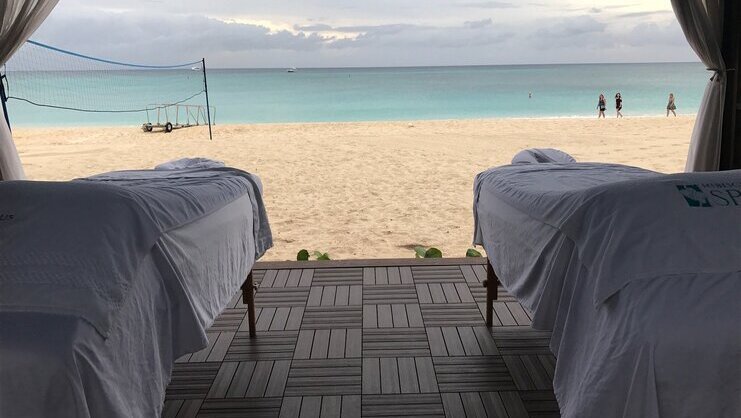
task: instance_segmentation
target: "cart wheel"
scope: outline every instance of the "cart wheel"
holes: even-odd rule
[[[147,132],[151,132],[153,128],[151,123],[144,123],[142,126],[143,131]]]
[[[172,132],[173,128],[173,125],[169,122],[167,122],[164,129],[166,133]]]

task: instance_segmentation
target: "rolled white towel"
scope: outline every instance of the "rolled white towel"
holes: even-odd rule
[[[549,148],[532,148],[530,149],[526,149],[519,152],[513,157],[512,164],[549,163],[573,163],[577,161],[570,155],[560,150]]]
[[[194,158],[184,158],[170,161],[156,166],[154,170],[178,170],[182,169],[213,168],[217,168],[226,166],[223,162],[200,157]]]

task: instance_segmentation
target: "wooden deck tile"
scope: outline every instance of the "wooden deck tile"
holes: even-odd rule
[[[491,329],[491,333],[498,348],[502,355],[543,355],[550,356],[552,355],[549,348],[550,340],[550,332],[534,330],[526,326],[517,326],[513,327],[495,327]]]
[[[429,356],[430,352],[427,337],[424,328],[390,328],[388,329],[364,329],[362,333],[362,353],[363,357],[391,357],[414,356]]]
[[[183,401],[182,405],[177,413],[176,418],[196,418],[200,411],[203,401],[202,399],[190,399]]]
[[[291,270],[278,270],[278,274],[277,274],[273,283],[272,287],[286,287],[286,286],[288,279]]]
[[[414,266],[411,267],[413,279],[415,283],[439,283],[462,282],[466,282],[459,266]]]
[[[380,388],[382,394],[387,394],[400,393],[399,373],[398,369],[397,358],[379,358],[381,386]]]
[[[353,418],[360,418],[360,396],[356,395],[347,395],[341,396],[337,395],[335,396],[322,396],[288,397],[285,398],[280,413],[280,418],[322,417]]]
[[[185,400],[175,399],[171,400],[165,400],[161,416],[163,418],[176,418],[177,415]]]
[[[367,267],[363,269],[362,277],[363,285],[390,285],[413,284],[413,280],[410,267],[393,267]]]
[[[208,343],[207,347],[204,348],[192,354],[187,362],[203,362],[207,359],[217,340],[220,333],[216,332],[217,333],[211,332],[207,332]]]
[[[225,393],[227,398],[241,398],[245,395],[255,369],[257,362],[255,361],[247,361],[243,362],[239,362],[238,366]]]
[[[476,303],[486,303],[486,288],[479,283],[467,283],[470,291]],[[516,300],[514,297],[507,293],[505,289],[500,285],[497,289],[497,302],[511,302]]]
[[[446,417],[467,417],[466,412],[461,398],[459,393],[442,393],[441,396],[442,399]]]
[[[303,269],[299,280],[299,284],[298,287],[307,287],[311,286],[313,279],[314,270],[312,269]]]
[[[516,390],[515,384],[502,358],[498,356],[484,356],[480,357],[434,357],[433,362],[440,392],[498,391],[507,390]]]
[[[560,415],[558,404],[552,390],[547,390],[545,391],[533,391],[519,392],[519,395],[525,408],[530,416],[547,417],[559,417]]]
[[[352,285],[356,284],[360,286],[363,282],[363,268],[340,268],[336,269],[315,269],[313,275],[312,286],[321,286]]]
[[[431,351],[433,356],[470,356],[493,355],[499,354],[493,340],[484,327],[427,327],[427,333]]]
[[[402,394],[398,395],[363,395],[362,400],[362,416],[365,417],[413,416],[438,417],[445,417],[445,411],[444,411],[441,398],[439,394]]]
[[[285,396],[307,396],[330,395],[359,395],[361,391],[361,359],[355,359],[293,360],[291,365],[285,390]]]
[[[381,304],[377,305],[365,305],[363,308],[363,328],[393,328],[422,327],[424,323],[419,305],[413,304],[394,304],[392,305]]]
[[[363,311],[361,306],[324,306],[316,307],[310,306],[304,311],[301,329],[318,329],[341,328],[358,328],[362,327],[363,321]]]
[[[166,392],[167,399],[182,399],[205,398],[212,384],[218,373],[220,367],[220,363],[216,362],[210,363],[180,363],[175,365],[173,371],[171,380]]]
[[[278,270],[268,270],[264,272],[262,279],[259,282],[259,286],[264,288],[268,288],[273,287],[274,282],[278,273]],[[253,281],[257,282],[255,279],[254,272],[253,273]]]
[[[501,399],[507,412],[508,416],[513,417],[528,417],[529,414],[521,398],[519,393],[515,391],[505,391],[498,393]]]
[[[409,303],[413,304],[418,302],[417,297],[417,293],[414,285],[410,284],[387,285],[367,285],[363,286],[363,305],[378,304],[405,304]]]
[[[197,416],[200,418],[217,418],[221,417],[228,418],[237,416],[246,418],[251,417],[262,417],[269,418],[278,416],[283,398],[279,398],[223,399],[208,399],[204,401]]]
[[[484,279],[485,281],[485,273],[483,278],[479,278],[479,277],[474,271],[473,266],[467,265],[461,265],[460,268],[465,280],[465,282],[473,286],[479,285],[479,287],[483,287],[481,284]]]
[[[227,392],[240,363],[238,362],[223,362],[220,367],[207,395],[208,398],[222,398],[226,397]]]
[[[363,363],[363,394],[387,394],[402,393],[406,394],[421,393],[438,393],[438,388],[431,357],[384,357],[382,358],[364,358]]]
[[[248,312],[246,308],[228,308],[218,316],[209,330],[210,331],[237,331],[237,330]]]
[[[318,306],[343,306],[354,305],[358,306],[362,304],[362,285],[342,285],[320,286],[315,286],[311,288],[307,302],[307,306],[311,307]]]
[[[309,293],[310,288],[306,287],[306,288],[299,287],[293,288],[267,288],[259,287],[255,295],[255,306],[262,307],[295,306],[305,306]]]
[[[503,401],[499,393],[500,392],[478,392],[488,416],[493,417],[505,417],[510,416],[514,418],[517,415],[512,415],[508,414]]]
[[[291,269],[293,270],[289,270],[289,274],[287,279],[286,282],[285,287],[297,287],[300,285],[300,281],[303,271],[302,269]]]
[[[208,347],[177,359],[161,416],[169,418],[237,417],[325,417],[430,416],[466,417],[481,416],[524,417],[557,417],[559,412],[552,386],[556,360],[549,350],[550,333],[531,329],[532,316],[500,286],[494,308],[494,328],[486,328],[483,318],[486,289],[480,284],[487,274],[483,264],[450,264],[440,263],[420,265],[404,262],[396,266],[377,263],[344,267],[339,262],[323,268],[321,264],[255,271],[252,278],[260,285],[256,295],[257,338],[249,338],[247,311],[240,294],[236,293],[208,331]]]
[[[237,332],[224,357],[225,361],[269,360],[284,359],[288,359],[292,358],[298,335],[298,331],[267,331],[258,333],[256,338],[250,338],[248,333],[244,332]]]
[[[425,326],[481,326],[485,325],[484,320],[476,304],[468,303],[470,304],[432,304],[420,305],[421,311]]]

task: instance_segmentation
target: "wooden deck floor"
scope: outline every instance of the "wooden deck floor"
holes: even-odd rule
[[[165,402],[163,417],[377,417],[381,416],[514,417],[560,416],[551,385],[556,361],[548,349],[549,333],[532,330],[527,312],[500,288],[492,329],[485,327],[483,315],[485,299],[484,266],[470,260],[439,261],[435,265],[423,261],[375,260],[365,263],[263,263],[257,265],[254,278],[260,285],[256,295],[258,337],[249,339],[245,307],[237,294],[209,331],[209,347],[177,360]]]

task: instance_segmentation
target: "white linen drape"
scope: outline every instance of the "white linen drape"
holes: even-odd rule
[[[45,19],[56,5],[59,0],[0,0],[0,65],[5,64],[15,51],[23,44]],[[13,180],[24,179],[25,175],[9,128],[6,123],[4,116],[0,114],[0,180]]]
[[[690,45],[707,68],[715,72],[706,88],[697,116],[686,164],[685,171],[715,171],[719,169],[722,122],[726,81],[726,69],[721,50],[721,45],[723,29],[723,0],[672,0],[672,5],[677,18]]]

